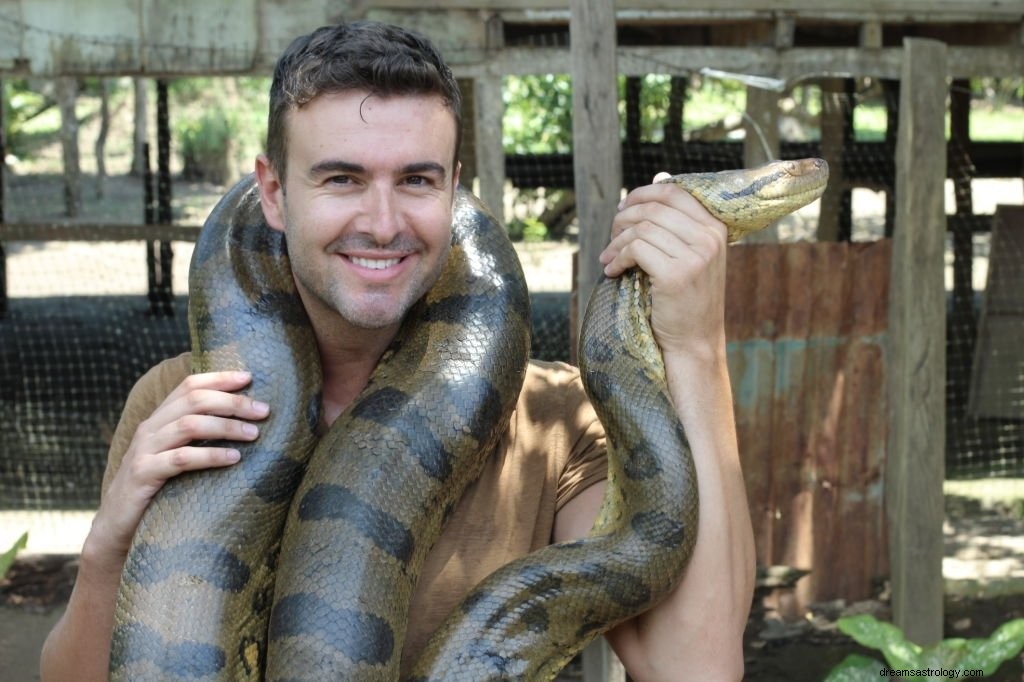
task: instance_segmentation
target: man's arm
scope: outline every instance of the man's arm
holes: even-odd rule
[[[742,638],[752,600],[755,572],[753,536],[736,440],[732,395],[726,363],[724,326],[725,230],[693,198],[672,184],[641,187],[626,198],[613,226],[612,241],[602,256],[608,276],[616,276],[636,264],[652,278],[652,326],[664,356],[670,393],[691,445],[700,493],[698,534],[694,551],[682,582],[661,604],[608,632],[607,637],[634,680],[740,680],[743,675]],[[602,484],[589,488],[564,506],[556,519],[555,540],[569,539],[587,534],[602,500]]]
[[[237,452],[229,448],[190,446],[190,441],[203,439],[249,441],[257,436],[245,420],[259,420],[266,416],[268,407],[233,393],[248,384],[251,378],[245,373],[226,372],[190,376],[170,394],[151,416],[140,424],[102,500],[82,549],[77,579],[64,614],[48,635],[41,652],[40,669],[42,680],[87,682],[107,680],[114,615],[121,574],[132,538],[144,511],[155,494],[166,481],[184,471],[229,465],[239,460]]]

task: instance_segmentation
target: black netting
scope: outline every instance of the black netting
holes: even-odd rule
[[[81,171],[78,217],[67,217],[68,193],[56,125],[43,125],[56,85],[4,80],[4,182],[0,216],[7,225],[54,224],[52,238],[8,238],[4,241],[5,311],[0,321],[0,508],[88,508],[95,504],[109,437],[128,389],[146,367],[187,347],[185,279],[192,242],[178,234],[171,241],[101,240],[111,225],[137,225],[146,222],[198,225],[228,183],[245,170],[264,133],[253,121],[263,117],[265,79],[198,79],[170,82],[164,104],[148,80],[152,175],[133,167],[132,84],[128,78],[109,83],[104,179],[93,151],[101,127],[100,91],[95,81],[78,81]],[[1022,213],[1007,211],[994,223],[996,205],[1021,206],[1024,159],[1020,130],[1002,137],[978,123],[968,136],[953,128],[949,148],[947,469],[952,477],[1023,475],[1024,361],[1020,353],[1024,251]],[[506,193],[502,210],[521,251],[534,294],[535,355],[547,359],[568,359],[571,256],[579,229],[575,219],[571,138],[571,83],[565,74],[505,78]],[[893,221],[894,151],[899,89],[896,83],[863,78],[806,83],[779,94],[779,154],[783,159],[822,154],[831,161],[836,192],[782,222],[777,235],[783,241],[823,238],[874,240],[891,233]],[[627,189],[649,181],[655,173],[723,169],[744,165],[744,141],[751,128],[745,105],[749,78],[717,74],[675,73],[652,60],[648,77],[620,78],[624,184]],[[950,105],[991,112],[1006,106],[1020,116],[1021,85],[954,82]],[[216,162],[204,157],[211,132],[223,123],[232,131]],[[219,107],[237,114],[220,120],[210,112]],[[44,109],[29,117],[25,97]],[[992,252],[994,224],[1000,248],[998,263]],[[211,92],[218,92],[215,106],[202,104]],[[475,140],[469,138],[465,154],[473,155]]]

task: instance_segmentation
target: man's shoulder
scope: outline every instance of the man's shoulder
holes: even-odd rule
[[[167,394],[191,373],[191,353],[186,351],[176,356],[167,358],[153,366],[139,379],[136,385],[136,389],[150,390],[154,392]]]
[[[578,414],[581,409],[589,409],[589,403],[577,367],[563,362],[531,360],[528,365],[518,407],[522,414],[530,415],[533,421],[563,420]]]

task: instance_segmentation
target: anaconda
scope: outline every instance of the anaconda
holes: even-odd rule
[[[395,680],[410,591],[439,526],[499,436],[520,388],[528,344],[528,307],[521,271],[501,228],[467,194],[461,193],[453,227],[453,257],[437,286],[413,313],[360,399],[317,443],[319,366],[288,272],[283,243],[262,221],[250,178],[234,188],[209,217],[194,258],[190,315],[196,370],[244,367],[254,372],[253,395],[273,395],[277,422],[264,424],[260,439],[234,468],[179,477],[165,486],[144,517],[128,558],[119,596],[111,662],[112,679]],[[695,542],[698,497],[692,459],[665,385],[663,366],[647,320],[649,300],[646,277],[637,270],[599,284],[586,311],[580,354],[583,381],[609,437],[609,486],[591,537],[547,548],[507,565],[477,587],[432,639],[414,674],[413,680],[548,680],[592,638],[662,599],[680,580]],[[728,226],[731,241],[784,215],[820,196],[828,173],[824,161],[774,163],[759,169],[672,177]]]

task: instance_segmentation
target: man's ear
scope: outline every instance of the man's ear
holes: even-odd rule
[[[255,160],[255,176],[259,187],[261,207],[266,220],[269,226],[276,230],[283,231],[285,226],[284,195],[283,183],[277,174],[266,155],[260,153]]]
[[[452,184],[453,189],[452,198],[452,207],[454,210],[454,207],[459,187],[459,182],[461,170],[461,161],[456,161],[454,165]]]

